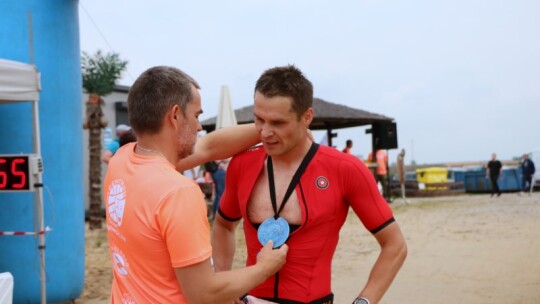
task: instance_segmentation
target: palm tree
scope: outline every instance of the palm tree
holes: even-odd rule
[[[89,224],[89,229],[100,229],[102,226],[101,201],[102,203],[101,182],[101,162],[100,158],[102,149],[101,138],[101,129],[107,126],[108,122],[103,113],[102,106],[104,103],[102,97],[111,93],[114,89],[115,83],[127,66],[127,61],[120,60],[119,54],[111,53],[104,55],[99,50],[92,56],[84,51],[81,59],[83,88],[89,95],[89,99],[86,103],[86,117],[83,128],[89,130],[89,209],[90,213]]]

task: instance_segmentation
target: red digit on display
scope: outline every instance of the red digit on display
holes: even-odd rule
[[[23,188],[26,184],[26,175],[24,171],[21,171],[17,170],[17,164],[20,164],[25,162],[26,161],[22,158],[16,158],[12,163],[12,170],[13,176],[18,176],[21,178],[20,183],[13,183],[13,188],[18,189],[19,189]]]
[[[2,189],[6,187],[7,183],[7,176],[5,172],[3,171],[1,171],[0,174],[0,189]],[[6,160],[2,158],[0,158],[0,165],[6,163]]]

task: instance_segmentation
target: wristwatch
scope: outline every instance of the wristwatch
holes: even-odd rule
[[[363,297],[358,297],[360,298],[356,298],[353,302],[353,304],[370,304],[370,302],[367,298]]]

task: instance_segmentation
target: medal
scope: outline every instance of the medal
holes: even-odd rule
[[[259,227],[257,232],[259,241],[263,246],[270,240],[274,241],[273,242],[273,248],[277,248],[284,244],[287,239],[288,239],[290,231],[289,224],[284,218],[280,217],[276,219],[274,217],[270,217],[263,222]]]
[[[318,144],[313,143],[294,175],[286,191],[279,209],[277,208],[273,169],[272,159],[269,156],[267,160],[268,180],[269,180],[270,196],[273,209],[275,215],[262,222],[257,231],[258,240],[264,247],[269,240],[273,240],[273,248],[277,248],[283,245],[288,240],[290,233],[289,223],[284,218],[279,216],[284,207],[297,184],[299,183],[301,175],[302,175],[318,148]]]

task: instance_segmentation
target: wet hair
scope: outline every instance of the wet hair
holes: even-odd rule
[[[159,132],[162,126],[164,115],[175,105],[179,105],[184,116],[187,105],[193,98],[192,88],[200,89],[196,81],[191,77],[177,68],[165,66],[157,66],[148,69],[139,76],[131,88],[128,95],[128,111],[130,123],[135,133],[140,134],[148,133],[153,134]]]
[[[304,76],[300,70],[293,65],[288,65],[281,67],[275,67],[265,71],[256,82],[255,91],[260,93],[266,97],[273,97],[278,96],[287,97],[291,97],[293,101],[291,106],[291,110],[296,113],[298,119],[312,106],[313,100],[313,87],[311,82]]]

